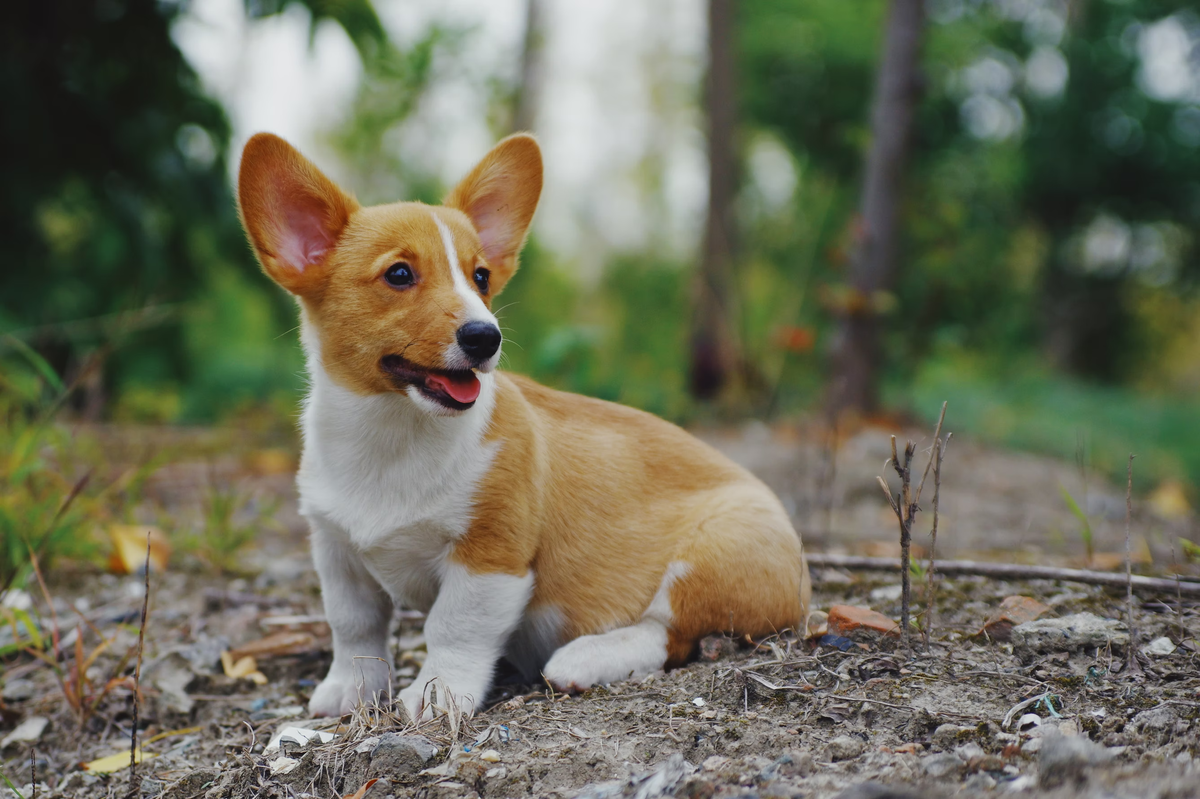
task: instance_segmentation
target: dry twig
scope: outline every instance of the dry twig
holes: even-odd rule
[[[938,562],[938,571],[944,575],[970,575],[1012,580],[1046,579],[1122,588],[1127,586],[1127,576],[1118,573],[1020,564],[951,560]],[[896,559],[837,555],[821,553],[806,554],[809,566],[871,571],[895,571],[897,567]],[[1181,595],[1200,598],[1200,582],[1175,580],[1133,575],[1129,579],[1135,588],[1166,593],[1177,591]]]
[[[946,447],[953,434],[949,432],[944,440],[937,437],[941,427],[941,420],[939,420],[934,446],[934,458],[930,458],[934,464],[934,491],[932,503],[932,518],[930,551],[927,575],[926,601],[924,629],[927,643],[932,633],[934,618],[935,596],[936,585],[935,580],[936,548],[939,514],[940,482],[941,469]],[[941,416],[944,418],[946,404],[944,402]]]
[[[1126,574],[1127,623],[1131,645],[1127,649],[1127,669],[1133,673],[1141,670],[1137,660],[1136,633],[1134,624],[1131,545],[1132,487],[1134,453],[1130,453],[1128,463],[1126,508],[1125,553],[1124,563]]]
[[[140,692],[140,675],[143,658],[145,629],[148,615],[148,606],[150,586],[151,552],[151,544],[149,532],[147,535],[147,546],[145,568],[144,592],[139,631],[133,691],[133,708],[130,738],[130,773],[128,798],[138,795],[138,785],[136,781],[137,751],[137,740],[139,720]]]

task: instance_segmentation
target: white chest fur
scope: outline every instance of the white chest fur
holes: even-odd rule
[[[336,384],[321,365],[317,343],[307,323],[303,333],[311,384],[302,419],[304,451],[297,480],[302,514],[336,534],[361,555],[364,565],[397,602],[427,612],[435,597],[451,544],[467,531],[472,517],[474,493],[493,460],[497,445],[483,441],[495,402],[495,375],[480,373],[481,393],[473,409],[457,416],[430,416],[402,395],[360,396]]]

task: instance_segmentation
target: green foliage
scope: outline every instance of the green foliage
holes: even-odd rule
[[[1089,563],[1094,555],[1094,540],[1093,533],[1087,513],[1083,510],[1066,488],[1060,484],[1060,492],[1068,509],[1080,524],[1080,537],[1084,545]]]
[[[242,559],[246,549],[251,546],[261,529],[275,527],[274,518],[280,506],[278,498],[265,502],[234,487],[212,484],[204,499],[201,524],[198,530],[183,532],[175,538],[183,550],[192,552],[208,568],[219,573],[242,573],[246,571]]]

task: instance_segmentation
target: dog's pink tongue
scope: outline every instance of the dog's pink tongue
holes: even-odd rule
[[[480,382],[474,372],[467,372],[452,376],[437,374],[427,375],[427,385],[433,388],[437,388],[443,391],[459,403],[466,404],[474,402],[480,394],[481,388]]]

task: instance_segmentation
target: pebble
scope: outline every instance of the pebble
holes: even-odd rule
[[[829,609],[827,622],[829,633],[838,636],[852,637],[865,635],[869,637],[881,635],[899,636],[899,626],[895,621],[875,611],[861,607],[845,605],[835,605]]]
[[[836,737],[828,743],[827,754],[830,760],[835,761],[851,760],[861,755],[865,747],[863,741],[855,737],[845,735]]]
[[[992,640],[1008,641],[1015,626],[1038,619],[1051,611],[1050,607],[1030,597],[1018,595],[1012,595],[1002,600],[997,609],[985,622],[982,631]]]
[[[49,723],[48,718],[36,716],[27,719],[6,735],[0,742],[0,750],[15,744],[33,742],[39,740]]]
[[[922,768],[927,775],[936,779],[959,774],[965,769],[965,762],[954,753],[938,753],[924,757],[921,761]]]
[[[1039,755],[1039,783],[1045,787],[1052,787],[1070,779],[1081,778],[1085,769],[1106,763],[1114,757],[1114,753],[1082,736],[1067,736],[1055,733],[1042,737]]]
[[[932,744],[939,749],[950,749],[975,733],[975,728],[949,723],[938,726],[932,736]]]
[[[387,775],[416,773],[437,754],[437,748],[429,739],[419,735],[405,735],[398,733],[387,733],[379,737],[379,741],[371,751],[370,768],[370,776],[381,774]]]
[[[1090,613],[1080,613],[1055,619],[1041,619],[1018,625],[1012,629],[1012,641],[1014,649],[1038,652],[1072,651],[1082,649],[1103,648],[1107,646],[1123,647],[1129,644],[1129,637],[1124,624],[1119,621],[1102,618]]]
[[[1,695],[4,701],[9,702],[15,702],[24,701],[32,698],[36,693],[36,687],[32,680],[24,679],[15,679],[5,683]]]
[[[1150,642],[1141,648],[1141,652],[1149,656],[1158,656],[1156,657],[1169,656],[1175,652],[1176,646],[1170,638],[1166,637],[1160,637]]]

